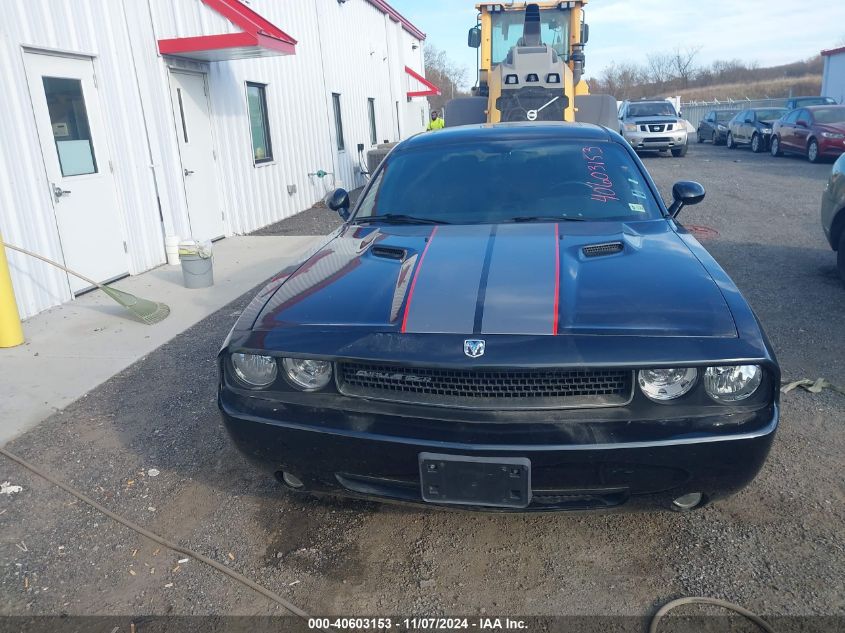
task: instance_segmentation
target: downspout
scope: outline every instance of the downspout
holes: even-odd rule
[[[321,34],[318,0],[314,0],[314,5],[320,54],[320,58],[324,91],[324,101],[327,123],[327,132],[329,139],[329,144],[332,165],[333,181],[336,182],[338,173],[336,161],[336,147],[332,146],[331,137],[332,122],[329,110],[328,95],[329,95],[326,77],[326,72],[323,51],[322,32]]]
[[[384,17],[385,31],[385,49],[387,58],[388,70],[388,83],[390,90],[391,102],[391,106],[390,110],[395,114],[396,120],[397,141],[401,141],[401,123],[399,110],[397,104],[398,100],[394,92],[393,73],[393,66],[390,47],[391,35],[390,31],[391,21],[389,16],[385,13]]]
[[[149,167],[151,172],[160,222],[160,227],[162,235],[162,249],[164,249],[164,239],[166,234],[166,230],[164,224],[156,167],[154,160],[147,113],[140,83],[135,50],[126,8],[126,0],[123,0],[122,4],[123,8],[124,20],[131,54],[136,86],[141,110],[149,161]],[[150,23],[150,28],[155,39],[155,26],[153,21],[152,8],[150,4],[150,0],[147,0],[147,6]]]

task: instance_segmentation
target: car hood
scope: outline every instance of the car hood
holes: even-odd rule
[[[253,325],[254,330],[300,327],[321,329],[362,328],[384,332],[486,334],[562,334],[737,337],[734,319],[716,283],[667,221],[550,223],[450,226],[347,227],[286,278],[263,307]]]
[[[840,123],[833,123],[817,124],[816,126],[819,131],[826,131],[836,133],[845,133],[845,121]]]

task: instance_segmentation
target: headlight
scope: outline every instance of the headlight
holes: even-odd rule
[[[728,129],[725,125],[721,124],[718,124],[717,126],[718,130],[722,131],[726,131]]]
[[[282,363],[286,380],[295,388],[305,391],[314,391],[322,389],[328,385],[332,376],[332,366],[331,362],[310,359],[284,358]]]
[[[840,133],[822,132],[821,131],[821,136],[825,138],[832,139],[841,139],[845,138],[845,134]]]
[[[694,386],[698,371],[694,368],[672,368],[668,369],[646,369],[638,372],[638,382],[641,390],[649,398],[656,401],[667,401],[683,396]]]
[[[636,124],[625,124],[624,127],[625,131],[634,132],[638,131],[638,125]]]
[[[715,400],[722,402],[736,402],[750,397],[757,389],[761,383],[763,374],[761,366],[755,365],[743,365],[741,366],[726,366],[708,367],[705,372],[704,382],[707,393]]]
[[[274,382],[277,376],[277,365],[275,357],[240,353],[231,354],[231,359],[235,374],[237,378],[248,386],[254,388],[262,388],[268,386]]]
[[[772,132],[772,128],[763,128],[762,131],[763,134],[771,134]]]

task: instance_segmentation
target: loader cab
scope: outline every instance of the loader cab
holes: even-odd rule
[[[491,63],[495,65],[504,61],[512,47],[523,45],[524,12],[501,11],[490,14],[491,22]],[[541,43],[545,44],[552,48],[563,61],[569,61],[569,32],[570,10],[552,9],[540,9],[541,25]]]
[[[479,72],[479,83],[474,93],[480,96],[487,96],[487,76],[493,67],[506,61],[511,50],[523,44],[525,4],[478,4],[478,24],[469,30],[467,41],[469,46],[479,50],[478,68]],[[584,48],[589,32],[588,25],[584,23],[584,13],[582,8],[587,0],[553,1],[546,0],[532,3],[540,7],[540,41],[556,52],[557,58],[569,66],[576,84],[580,81],[584,63]]]

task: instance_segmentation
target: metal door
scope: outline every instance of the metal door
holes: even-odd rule
[[[46,172],[46,184],[50,191],[65,265],[97,281],[104,282],[128,274],[128,261],[111,162],[92,59],[26,52],[25,63],[32,105]],[[74,294],[87,289],[90,284],[70,275],[69,284]]]
[[[202,240],[222,237],[225,233],[225,226],[218,198],[214,142],[211,125],[210,110],[208,102],[206,76],[198,73],[171,72],[171,87],[173,111],[180,153],[191,233],[191,237]]]

